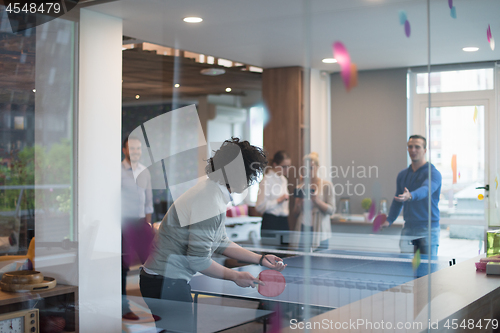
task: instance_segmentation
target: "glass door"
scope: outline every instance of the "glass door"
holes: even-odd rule
[[[441,255],[448,255],[458,258],[470,258],[484,251],[485,231],[490,226],[498,225],[497,188],[495,178],[498,182],[497,167],[497,116],[493,110],[494,96],[492,91],[485,91],[431,93],[431,108],[429,108],[428,94],[417,96],[419,104],[413,116],[420,119],[423,126],[412,129],[417,133],[425,133],[428,138],[427,157],[442,174],[442,184],[439,204],[441,229],[439,250]]]
[[[426,118],[430,122],[428,154],[431,162],[440,172],[442,176],[441,196],[439,206],[442,224],[453,224],[486,225],[489,192],[484,188],[487,183],[488,175],[485,132],[485,105],[468,105],[442,106],[426,108]]]

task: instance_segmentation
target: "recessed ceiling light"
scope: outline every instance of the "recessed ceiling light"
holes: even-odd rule
[[[337,63],[337,60],[333,58],[325,58],[321,61],[324,63]]]
[[[224,90],[227,92],[231,92],[233,90],[229,87],[228,87]]]
[[[185,22],[190,23],[199,23],[203,21],[203,19],[199,17],[186,17],[182,20]]]
[[[215,76],[225,74],[225,70],[221,68],[208,68],[200,70],[200,72],[202,75]]]
[[[479,48],[477,47],[465,47],[464,46],[463,51],[468,52],[474,52],[479,50]]]
[[[140,98],[140,95],[136,95],[135,98],[138,99]]]
[[[31,90],[35,93],[36,91],[36,89]]]
[[[175,88],[179,88],[180,87],[180,83],[179,85],[178,83],[174,85]]]

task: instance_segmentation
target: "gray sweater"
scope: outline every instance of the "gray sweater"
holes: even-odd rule
[[[226,208],[227,202],[219,185],[208,179],[202,181],[190,189],[176,200],[165,216],[155,237],[151,254],[144,265],[147,269],[166,277],[174,279],[183,279],[189,282],[193,275],[208,268],[212,262],[211,256],[215,252],[221,254],[231,243],[226,234],[225,228]]]

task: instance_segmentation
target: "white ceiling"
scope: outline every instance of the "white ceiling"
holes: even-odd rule
[[[310,5],[310,29],[308,34],[305,21],[307,11],[302,0],[121,0],[87,8],[123,19],[124,35],[162,45],[214,56],[266,68],[304,65],[309,52],[311,67],[332,71],[338,70],[338,64],[322,64],[321,59],[332,56],[331,44],[335,41],[342,41],[349,51],[353,62],[357,64],[359,69],[370,69],[427,65],[427,0],[311,0]],[[451,18],[447,0],[431,0],[431,64],[440,64],[500,60],[500,0],[453,0],[457,13],[457,19]],[[404,27],[399,24],[399,10],[405,10],[411,25],[411,38],[405,38]],[[488,23],[497,42],[497,50],[491,51],[485,35]],[[200,16],[205,20],[199,24],[186,24],[181,19],[187,16]],[[461,51],[464,46],[476,46],[480,48],[478,52],[468,53]]]

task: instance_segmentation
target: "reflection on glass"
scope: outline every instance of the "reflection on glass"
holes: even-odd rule
[[[493,68],[466,70],[457,71],[435,72],[430,74],[430,87],[431,93],[448,92],[473,91],[482,90],[489,90],[493,89],[494,76],[493,75]],[[417,76],[417,87],[416,85],[417,94],[424,94],[428,93],[429,82],[428,81],[428,73],[419,73]]]

